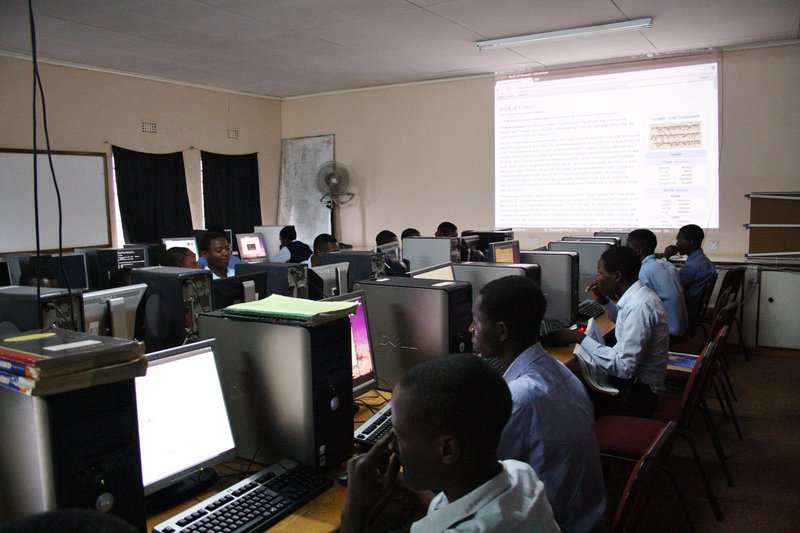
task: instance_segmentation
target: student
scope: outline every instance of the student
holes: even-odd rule
[[[389,230],[381,230],[376,236],[376,245],[379,246],[386,244],[398,242],[397,235],[393,232]]]
[[[679,271],[680,282],[683,288],[687,309],[689,316],[695,316],[702,299],[706,284],[716,273],[716,268],[703,251],[701,247],[704,237],[704,232],[699,226],[691,224],[681,227],[676,238],[676,245],[667,246],[664,251],[664,257],[668,259],[677,254],[688,255],[684,265]]]
[[[509,276],[489,282],[482,287],[473,306],[471,330],[473,346],[483,357],[497,357],[504,373],[503,378],[510,388],[513,404],[512,414],[503,431],[498,448],[498,458],[515,459],[528,463],[542,480],[556,520],[562,531],[588,532],[602,524],[606,507],[605,489],[594,422],[594,408],[580,380],[542,347],[538,337],[540,324],[546,310],[546,300],[537,283],[523,276]]]
[[[638,279],[641,263],[635,252],[626,246],[612,248],[604,252],[599,261],[596,282],[588,288],[606,311],[610,312],[609,300],[616,300],[617,314],[615,332],[617,343],[612,347],[604,346],[577,330],[559,330],[548,336],[547,341],[555,345],[578,343],[587,351],[594,362],[610,376],[612,384],[621,391],[614,396],[590,392],[590,396],[595,404],[596,416],[611,414],[650,417],[656,409],[659,393],[664,390],[669,348],[669,327],[664,307],[657,294]]]
[[[241,261],[237,255],[230,253],[228,267],[233,273],[236,264],[241,263]],[[211,226],[205,231],[210,232],[208,231],[222,234],[226,236],[226,240],[228,234],[225,229],[221,226]],[[207,269],[207,263],[205,258],[201,255],[202,256],[197,258],[197,268],[202,269]]]
[[[657,239],[654,233],[647,229],[638,229],[629,233],[626,246],[634,250],[642,262],[639,274],[639,280],[652,289],[659,297],[664,305],[669,324],[670,335],[677,337],[684,335],[688,325],[687,310],[682,287],[680,281],[678,271],[668,260],[656,258],[655,251],[657,244]],[[610,315],[612,320],[616,320],[616,308]]]
[[[37,286],[49,288],[59,288],[59,281],[49,268],[41,265],[38,270],[38,278],[37,275],[37,270],[35,266],[31,266],[23,270],[20,275],[18,284],[21,286]]]
[[[417,237],[421,236],[421,234],[418,229],[412,228],[406,228],[401,234],[401,240],[410,237]]]
[[[321,233],[315,239],[313,245],[313,254],[309,260],[311,267],[321,266],[321,257],[327,253],[337,252],[340,250],[338,241],[331,234]]]
[[[405,481],[411,489],[422,491],[441,490],[430,502],[426,516],[412,524],[411,533],[452,531],[499,532],[558,531],[542,483],[528,464],[513,460],[497,461],[496,450],[501,432],[511,412],[512,402],[508,388],[497,372],[474,355],[458,354],[425,362],[409,370],[394,389],[392,401],[393,430],[366,454],[352,458],[348,465],[348,491],[342,515],[341,532],[346,533],[371,531],[369,519],[394,485],[401,464]]]
[[[230,265],[231,249],[226,237],[223,233],[208,231],[201,239],[199,245],[201,255],[206,261],[205,269],[212,271],[212,279],[218,279],[230,277],[235,275],[234,269]]]
[[[434,237],[458,237],[458,230],[456,225],[447,221],[443,221],[445,222],[440,223],[435,233]]]
[[[461,261],[484,261],[485,257],[483,253],[477,250],[474,250],[467,246],[463,239],[458,238],[458,247]],[[435,235],[437,237],[458,237],[458,230],[456,225],[450,222],[444,221],[437,228]]]
[[[162,266],[186,268],[199,269],[196,254],[189,249],[184,247],[172,247],[165,251],[161,258],[160,263]]]
[[[296,228],[292,225],[282,227],[279,234],[280,246],[280,250],[272,260],[274,262],[280,262],[299,263],[307,261],[312,255],[312,249],[304,242],[297,240]]]

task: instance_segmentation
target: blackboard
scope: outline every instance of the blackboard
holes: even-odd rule
[[[324,195],[325,191],[318,188],[316,171],[325,163],[334,160],[334,135],[324,135],[320,136],[288,139],[282,139],[281,167],[278,220],[280,225],[294,225],[299,239],[311,246],[317,234],[331,232],[330,210],[320,202],[320,198]]]
[[[106,157],[103,153],[54,152],[52,157],[62,202],[63,244],[64,249],[88,246],[110,246],[110,241]],[[31,151],[0,149],[0,253],[29,252],[36,249],[35,238],[33,175],[33,156]],[[37,158],[39,193],[40,248],[45,251],[58,249],[58,212],[56,196],[47,155],[40,153]]]

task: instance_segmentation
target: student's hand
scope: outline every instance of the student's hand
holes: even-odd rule
[[[385,436],[365,454],[352,458],[348,463],[348,491],[341,517],[341,533],[350,533],[364,531],[369,516],[376,504],[392,489],[398,474],[400,466],[398,458],[394,448],[396,441],[395,433],[391,432]]]
[[[574,343],[580,343],[586,335],[581,331],[568,329],[564,329],[553,332],[544,338],[542,339],[542,343],[547,346],[563,346]]]
[[[679,253],[678,250],[677,246],[673,245],[670,245],[665,248],[663,255],[664,258],[667,259]]]
[[[607,304],[609,300],[608,298],[604,296],[599,292],[597,283],[592,283],[585,288],[585,292],[589,293],[593,296],[594,300],[603,305]]]

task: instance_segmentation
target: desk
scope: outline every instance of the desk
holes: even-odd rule
[[[346,488],[335,481],[333,486],[267,530],[273,532],[333,533],[339,530],[341,513],[346,495]],[[161,512],[147,517],[147,531],[152,531],[153,527],[172,516],[210,497],[227,487],[239,481],[239,476],[223,477],[209,490]],[[379,408],[386,400],[374,392],[368,392],[357,398],[366,404]],[[354,418],[354,429],[367,420],[372,413],[366,407],[362,407]],[[236,459],[224,464],[237,471],[245,469],[248,465],[246,460]],[[328,473],[335,478],[346,470],[346,462],[332,468]],[[254,472],[260,470],[264,466],[255,464],[247,471]],[[391,397],[387,392],[380,393],[386,398]]]
[[[578,367],[576,357],[573,352],[575,345],[561,346],[550,346],[544,345],[546,350],[563,364],[575,372],[577,372]],[[614,324],[605,312],[594,319],[604,337],[607,337],[614,329]]]

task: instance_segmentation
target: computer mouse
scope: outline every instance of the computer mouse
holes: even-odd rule
[[[343,486],[347,486],[348,482],[348,476],[347,471],[346,471],[339,475],[337,480],[339,484]]]

